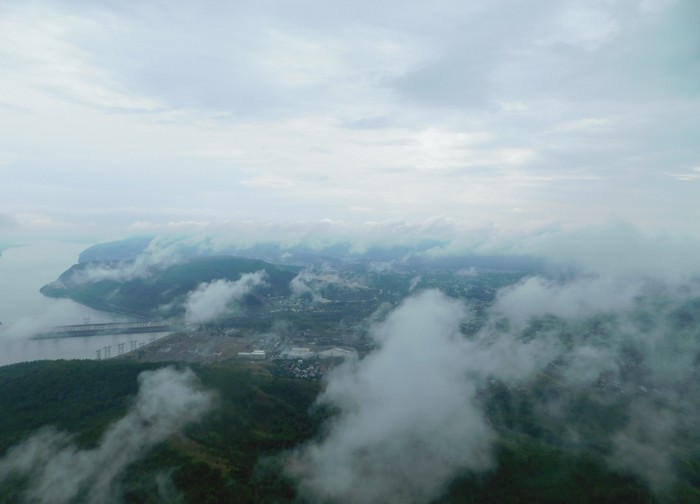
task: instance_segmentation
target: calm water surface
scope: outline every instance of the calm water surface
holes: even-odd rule
[[[136,347],[169,334],[165,332],[158,333],[106,335],[83,337],[64,338],[56,339],[30,340],[23,339],[13,340],[0,340],[0,365],[4,365],[27,361],[47,359],[51,360],[60,359],[96,359],[98,349],[104,358],[106,347],[110,347],[111,358],[117,356],[119,352],[119,344],[123,344],[123,351],[127,352],[131,349],[133,340]]]
[[[104,354],[104,348],[110,346],[111,357],[118,355],[118,344],[124,344],[124,351],[131,350],[131,341],[136,341],[137,346],[154,338],[163,337],[166,333],[126,334],[40,340],[29,339],[35,333],[57,325],[82,324],[88,319],[92,324],[122,319],[80,305],[69,300],[48,298],[40,294],[39,290],[42,286],[55,280],[64,271],[77,262],[78,254],[90,245],[82,243],[43,242],[30,244],[5,250],[0,257],[0,346],[0,365],[43,359],[96,359],[98,349]]]

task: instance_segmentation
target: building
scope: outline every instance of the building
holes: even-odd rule
[[[287,354],[287,359],[308,359],[312,358],[316,355],[310,348],[304,347],[292,347]]]
[[[239,352],[238,355],[239,357],[248,359],[257,360],[263,360],[266,358],[266,354],[264,350],[255,350],[251,352]]]

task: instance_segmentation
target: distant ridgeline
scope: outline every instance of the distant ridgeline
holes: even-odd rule
[[[359,321],[370,316],[381,303],[396,304],[417,287],[439,289],[448,295],[485,303],[492,301],[498,288],[512,284],[543,267],[541,261],[524,256],[481,256],[470,254],[455,256],[434,255],[430,252],[446,244],[434,241],[423,241],[412,246],[369,247],[358,253],[349,242],[317,248],[299,245],[286,248],[276,243],[224,248],[221,255],[206,255],[209,248],[182,242],[141,237],[91,246],[80,254],[79,263],[72,266],[55,281],[40,289],[45,296],[70,299],[95,309],[142,320],[163,320],[185,316],[188,297],[204,284],[218,280],[237,282],[245,274],[264,272],[264,280],[248,290],[236,304],[242,318],[271,307],[284,297],[290,302],[283,308],[286,319],[301,317],[289,300],[300,300],[319,309],[306,311],[304,325],[317,324],[319,319],[339,321],[343,319]],[[278,316],[268,309],[269,318]]]
[[[116,261],[133,260],[145,250],[154,237],[148,237],[136,237],[112,242],[100,243],[92,246],[84,250],[79,256],[78,263]]]
[[[511,255],[479,255],[471,253],[457,254],[431,254],[430,252],[445,247],[449,244],[438,240],[421,240],[411,245],[373,245],[358,251],[355,243],[343,242],[318,246],[300,245],[284,246],[277,243],[259,243],[251,245],[230,245],[217,248],[216,254],[211,253],[211,247],[203,247],[185,242],[169,241],[159,245],[155,237],[146,236],[96,244],[84,250],[79,257],[79,263],[134,260],[141,254],[156,253],[159,248],[175,250],[179,256],[192,258],[217,255],[224,256],[253,258],[279,265],[308,266],[322,264],[334,266],[355,263],[394,262],[393,267],[414,267],[418,266],[449,269],[468,267],[487,269],[534,271],[543,268],[543,261],[529,256]]]

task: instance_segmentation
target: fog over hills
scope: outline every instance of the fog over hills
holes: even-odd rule
[[[320,0],[243,2],[2,0],[0,12],[0,502],[77,504],[255,502],[327,504],[532,503],[700,503],[700,122],[700,3],[694,0],[434,0]]]
[[[431,502],[466,495],[495,495],[491,482],[503,481],[502,498],[520,490],[548,502],[541,488],[520,482],[523,457],[538,456],[536,467],[546,467],[551,457],[564,457],[569,471],[579,471],[606,489],[606,496],[637,494],[655,502],[693,501],[700,496],[697,485],[700,456],[698,382],[700,367],[700,277],[685,265],[693,248],[641,234],[626,226],[557,240],[547,259],[451,253],[447,243],[440,252],[423,246],[378,261],[376,252],[330,252],[327,246],[314,256],[308,249],[297,258],[295,245],[289,248],[280,267],[259,260],[213,255],[190,238],[183,249],[180,238],[157,237],[120,256],[124,242],[89,248],[83,259],[98,251],[109,261],[83,260],[45,288],[88,304],[126,313],[129,302],[156,317],[177,316],[188,322],[239,331],[245,327],[251,342],[268,341],[271,333],[277,338],[345,337],[346,345],[359,345],[360,356],[328,368],[315,406],[328,412],[321,429],[304,442],[270,454],[280,476],[288,480],[297,497],[310,502]],[[546,488],[560,488],[565,502],[599,502],[601,497],[577,500],[576,491],[565,489],[567,477],[546,469],[541,478],[553,478]],[[8,452],[8,461],[27,447]],[[39,436],[34,442],[50,443]],[[386,248],[382,259],[392,256]]]
[[[259,260],[219,256],[217,257],[183,259],[174,263],[144,265],[138,260],[96,262],[83,262],[73,266],[59,277],[56,281],[43,287],[41,291],[44,295],[55,297],[67,297],[93,308],[134,316],[167,318],[189,307],[188,303],[197,289],[200,297],[205,294],[202,289],[206,286],[223,285],[235,286],[235,282],[240,282],[240,292],[235,294],[239,299],[246,295],[252,295],[251,291],[258,286],[261,295],[274,296],[290,294],[289,284],[296,274]],[[214,282],[230,282],[224,284]],[[249,302],[254,302],[251,296]]]

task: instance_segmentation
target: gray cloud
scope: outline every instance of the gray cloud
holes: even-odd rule
[[[428,7],[422,2],[362,2],[351,9],[313,0],[296,9],[278,1],[247,6],[217,1],[167,8],[159,3],[38,2],[35,10],[15,1],[3,4],[0,48],[6,128],[12,132],[11,150],[0,161],[8,181],[1,195],[9,213],[40,213],[58,222],[80,222],[96,233],[108,224],[120,230],[134,220],[167,223],[197,215],[203,220],[327,217],[333,219],[382,218],[386,216],[415,220],[445,215],[510,225],[537,222],[556,216],[567,224],[579,225],[618,217],[646,226],[696,229],[697,223],[682,210],[693,206],[697,179],[682,176],[697,168],[697,81],[695,7],[675,0],[543,1],[534,6],[517,0],[465,2],[443,0]],[[167,178],[160,167],[170,166]],[[17,112],[30,107],[35,114]]]
[[[17,226],[18,224],[17,220],[11,215],[5,214],[0,213],[0,230],[11,229]]]
[[[157,444],[180,431],[185,426],[200,419],[212,406],[212,394],[198,389],[196,376],[189,370],[179,371],[173,368],[165,368],[155,371],[145,371],[139,375],[140,388],[134,404],[127,414],[108,428],[95,448],[89,449],[79,449],[69,435],[50,429],[42,430],[24,442],[10,449],[0,463],[0,480],[14,475],[27,476],[30,483],[25,496],[31,502],[57,504],[72,502],[79,495],[84,495],[88,503],[100,504],[119,501],[117,484],[123,471]]]

